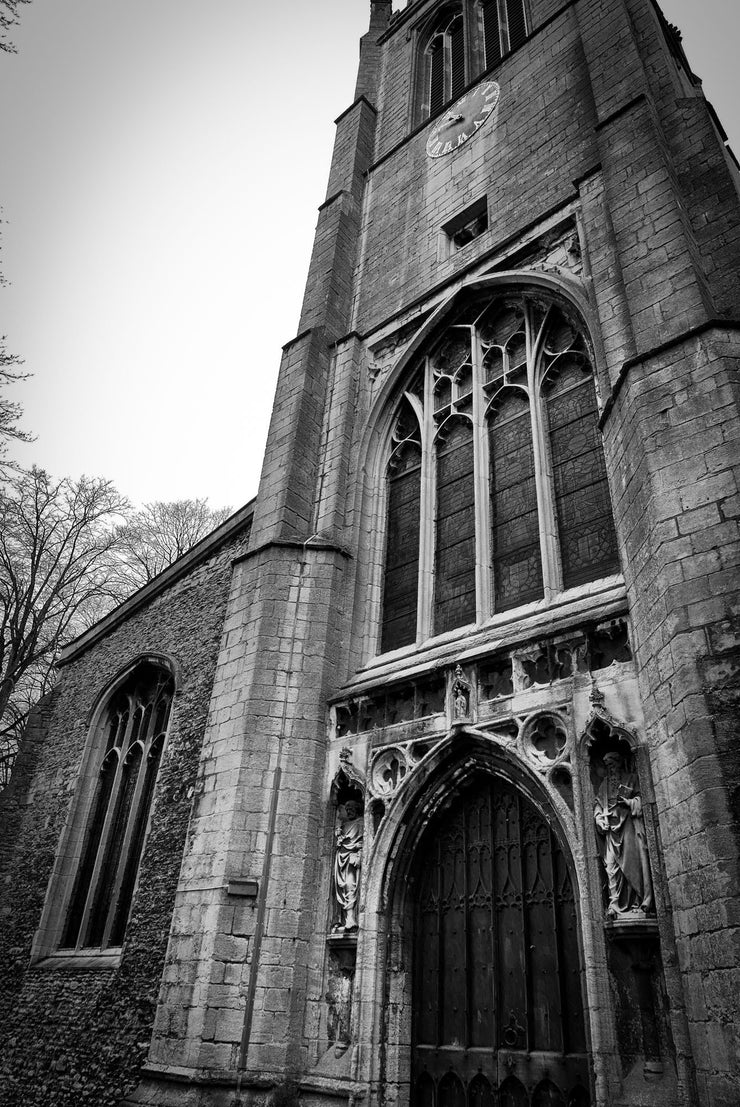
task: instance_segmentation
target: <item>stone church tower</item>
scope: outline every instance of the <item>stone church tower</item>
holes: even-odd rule
[[[654,0],[415,0],[393,14],[389,0],[372,0],[354,101],[341,116],[297,336],[285,346],[259,493],[254,503],[65,652],[59,686],[40,710],[4,805],[3,890],[13,974],[3,996],[5,1102],[218,1107],[265,1102],[325,1107],[734,1107],[740,1100],[738,609],[740,214],[737,167],[679,41]]]

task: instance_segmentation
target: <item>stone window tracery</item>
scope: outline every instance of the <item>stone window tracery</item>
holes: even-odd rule
[[[398,405],[387,465],[386,551],[380,648],[382,652],[490,618],[493,614],[541,599],[549,601],[564,590],[618,571],[619,565],[601,440],[591,357],[583,329],[569,309],[538,293],[488,295],[469,301],[445,326],[412,371],[410,383]]]
[[[139,665],[111,697],[98,723],[92,756],[95,781],[82,834],[81,851],[66,910],[59,946],[60,951],[104,950],[121,946],[128,920],[145,839],[150,810],[166,734],[174,688],[171,674],[149,662]]]

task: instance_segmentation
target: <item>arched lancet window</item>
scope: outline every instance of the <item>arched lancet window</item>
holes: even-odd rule
[[[388,497],[385,572],[385,598],[386,616],[383,626],[382,650],[394,649],[397,642],[413,640],[416,634],[417,617],[421,490],[421,434],[419,422],[421,403],[418,396],[409,390],[402,402],[392,435],[392,446],[388,467]]]
[[[155,784],[163,749],[174,688],[172,676],[160,666],[147,662],[138,666],[112,696],[100,717],[93,753],[96,780],[82,839],[82,846],[59,945],[61,950],[106,949],[118,947],[122,943],[131,907],[135,883],[141,858]]]
[[[589,345],[574,311],[541,293],[532,293],[480,295],[457,311],[419,360],[398,410],[387,473],[387,521],[381,647],[385,651],[488,618],[537,599],[549,600],[563,591],[619,570]]]
[[[447,104],[461,95],[465,87],[479,75],[497,64],[506,55],[521,45],[531,32],[525,0],[465,0],[464,4],[446,4],[418,34],[417,74],[414,116],[417,122],[435,115]]]
[[[465,34],[462,7],[456,6],[444,11],[427,38],[423,54],[423,96],[425,107],[424,114],[431,116],[440,110],[444,104],[460,95],[466,85]]]

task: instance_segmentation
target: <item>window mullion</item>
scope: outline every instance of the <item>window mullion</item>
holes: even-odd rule
[[[483,389],[483,374],[481,348],[476,328],[471,326],[471,336],[473,379],[474,470],[474,494],[476,541],[476,620],[479,624],[490,616],[492,610],[491,591],[491,567],[492,561],[489,492],[489,479],[490,467],[488,441],[486,430],[486,399]]]
[[[98,845],[95,860],[81,919],[76,948],[86,948],[92,913],[101,875],[101,870],[108,848],[110,836],[113,830],[113,817],[116,810],[123,779],[125,752],[133,725],[134,709],[130,706],[128,719],[119,752],[117,768],[109,799],[103,828]]]
[[[443,36],[443,103],[447,103],[450,99],[452,90],[452,40],[449,29],[446,29]]]
[[[527,360],[527,377],[530,402],[529,407],[531,420],[540,543],[542,562],[544,599],[549,602],[562,588],[562,576],[558,551],[557,530],[552,476],[547,439],[545,415],[541,401],[537,368],[540,347],[536,344],[530,308],[525,304]]]
[[[507,5],[506,0],[497,0],[499,17],[499,32],[502,56],[505,56],[509,51],[508,14]]]
[[[116,915],[119,895],[128,857],[131,847],[131,842],[136,822],[146,771],[147,759],[149,748],[142,740],[142,751],[132,799],[125,828],[123,841],[119,856],[101,943],[101,949],[107,948],[111,929]]]
[[[466,86],[473,77],[478,75],[483,67],[478,56],[478,49],[481,38],[478,28],[478,18],[477,14],[479,7],[478,0],[464,0],[463,5],[465,64]]]
[[[432,617],[434,592],[436,475],[434,439],[434,411],[433,378],[430,360],[427,356],[425,364],[424,381],[424,407],[422,431],[422,458],[420,540],[418,588],[418,641],[422,642],[432,634]]]

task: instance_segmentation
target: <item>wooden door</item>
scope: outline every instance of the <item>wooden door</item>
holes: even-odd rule
[[[412,1088],[412,1107],[589,1107],[589,1069],[585,1040],[579,944],[572,883],[566,859],[546,821],[519,791],[499,778],[485,777],[463,794],[432,823],[421,844],[415,868]]]

